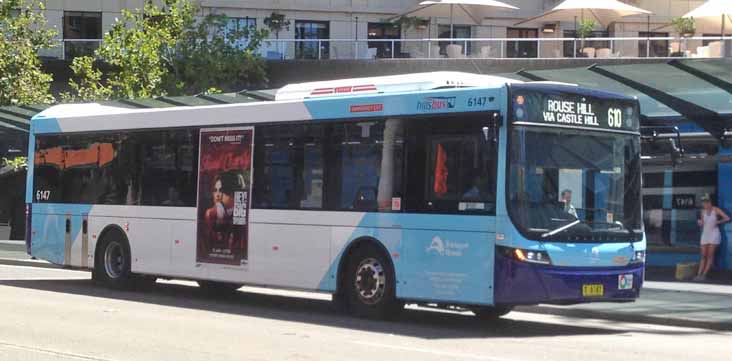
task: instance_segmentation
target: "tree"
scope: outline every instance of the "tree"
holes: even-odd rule
[[[51,75],[43,71],[38,54],[39,50],[52,47],[56,32],[46,28],[46,21],[42,11],[44,7],[43,2],[36,0],[0,0],[0,105],[20,105],[34,103],[52,103],[54,99],[50,92]]]
[[[689,37],[693,36],[696,32],[696,23],[693,18],[675,17],[671,21],[672,25],[678,34],[683,37]]]
[[[585,39],[589,37],[593,34],[595,28],[596,28],[598,23],[593,19],[583,19],[578,23],[576,32],[577,36],[581,38],[581,47],[584,48],[585,46]]]
[[[272,12],[270,16],[264,19],[264,23],[275,35],[276,39],[279,39],[279,33],[283,30],[289,31],[291,23],[290,19],[286,19],[284,14],[281,14],[276,12]]]
[[[182,0],[162,0],[162,6],[158,6],[158,1],[146,0],[144,10],[123,11],[122,17],[104,37],[102,44],[95,52],[98,62],[90,57],[75,58],[72,67],[74,74],[70,83],[73,92],[63,97],[68,100],[95,101],[113,99],[128,99],[216,91],[216,87],[228,89],[236,85],[264,81],[264,64],[254,53],[266,33],[254,30],[227,31],[228,18],[211,14],[199,22],[194,17],[199,8],[190,1]],[[248,44],[242,49],[236,46],[248,35]],[[110,67],[105,73],[99,69],[102,65]]]
[[[75,94],[65,94],[64,98],[71,100],[95,101],[116,98],[133,99],[165,95],[164,82],[169,70],[166,65],[183,31],[194,22],[195,7],[190,1],[180,0],[162,0],[162,6],[158,6],[156,1],[146,0],[143,10],[123,10],[121,19],[117,20],[110,31],[105,34],[101,45],[95,52],[96,57],[103,63],[109,66],[106,79],[102,79],[102,73],[91,57],[76,57],[71,67],[75,74],[69,82]]]
[[[232,26],[232,19],[222,15],[208,15],[201,21],[185,30],[178,42],[175,54],[170,60],[171,72],[166,87],[170,94],[189,94],[216,91],[236,91],[254,86],[262,86],[266,81],[266,74],[264,61],[256,52],[263,40],[268,34],[268,30],[245,27],[240,29]]]
[[[593,19],[582,19],[577,25],[577,36],[583,39],[589,37],[593,34],[594,30],[597,26],[597,22]]]

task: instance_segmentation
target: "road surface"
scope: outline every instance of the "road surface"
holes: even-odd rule
[[[540,360],[575,361],[635,360],[660,361],[679,360],[730,361],[732,333],[707,330],[614,322],[515,312],[495,324],[485,324],[468,314],[462,314],[408,309],[395,321],[387,322],[356,319],[333,311],[327,296],[306,293],[278,292],[247,288],[230,297],[216,297],[204,294],[191,282],[160,282],[152,289],[141,292],[120,292],[97,287],[91,282],[89,273],[64,270],[9,266],[0,266],[0,360],[334,360],[363,361],[384,360],[410,361],[453,360],[527,361]]]

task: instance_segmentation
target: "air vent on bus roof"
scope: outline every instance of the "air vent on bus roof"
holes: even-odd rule
[[[485,86],[489,87],[493,86],[498,87],[506,84],[520,81],[507,78],[459,72],[430,72],[378,77],[360,78],[313,82],[287,85],[279,90],[276,95],[275,100],[300,100],[312,98],[350,96],[368,94],[403,92],[432,90],[446,88]]]

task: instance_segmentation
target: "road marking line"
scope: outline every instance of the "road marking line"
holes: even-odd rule
[[[416,352],[456,358],[460,358],[480,360],[499,361],[517,361],[516,359],[512,359],[495,357],[472,354],[453,352],[436,350],[402,346],[384,344],[362,341],[352,341],[352,343],[364,346],[377,347],[398,350]]]
[[[0,348],[4,347],[7,348],[12,348],[26,351],[30,351],[38,353],[45,354],[53,356],[63,356],[63,357],[76,359],[88,361],[108,361],[111,359],[107,359],[84,355],[79,354],[62,352],[44,349],[42,348],[26,346],[13,344],[0,341]]]

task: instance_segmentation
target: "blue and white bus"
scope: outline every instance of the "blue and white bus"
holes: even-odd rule
[[[506,314],[514,305],[563,304],[603,301],[631,301],[637,298],[643,283],[646,244],[642,225],[639,107],[636,99],[561,83],[522,82],[505,78],[462,73],[440,72],[288,85],[278,91],[275,101],[225,105],[155,109],[126,109],[94,104],[73,104],[54,106],[32,119],[27,190],[28,217],[27,244],[30,255],[64,266],[91,270],[95,280],[117,288],[160,278],[195,280],[210,290],[233,290],[245,285],[307,290],[334,294],[334,299],[359,316],[385,317],[409,303],[471,310],[489,319]]]

